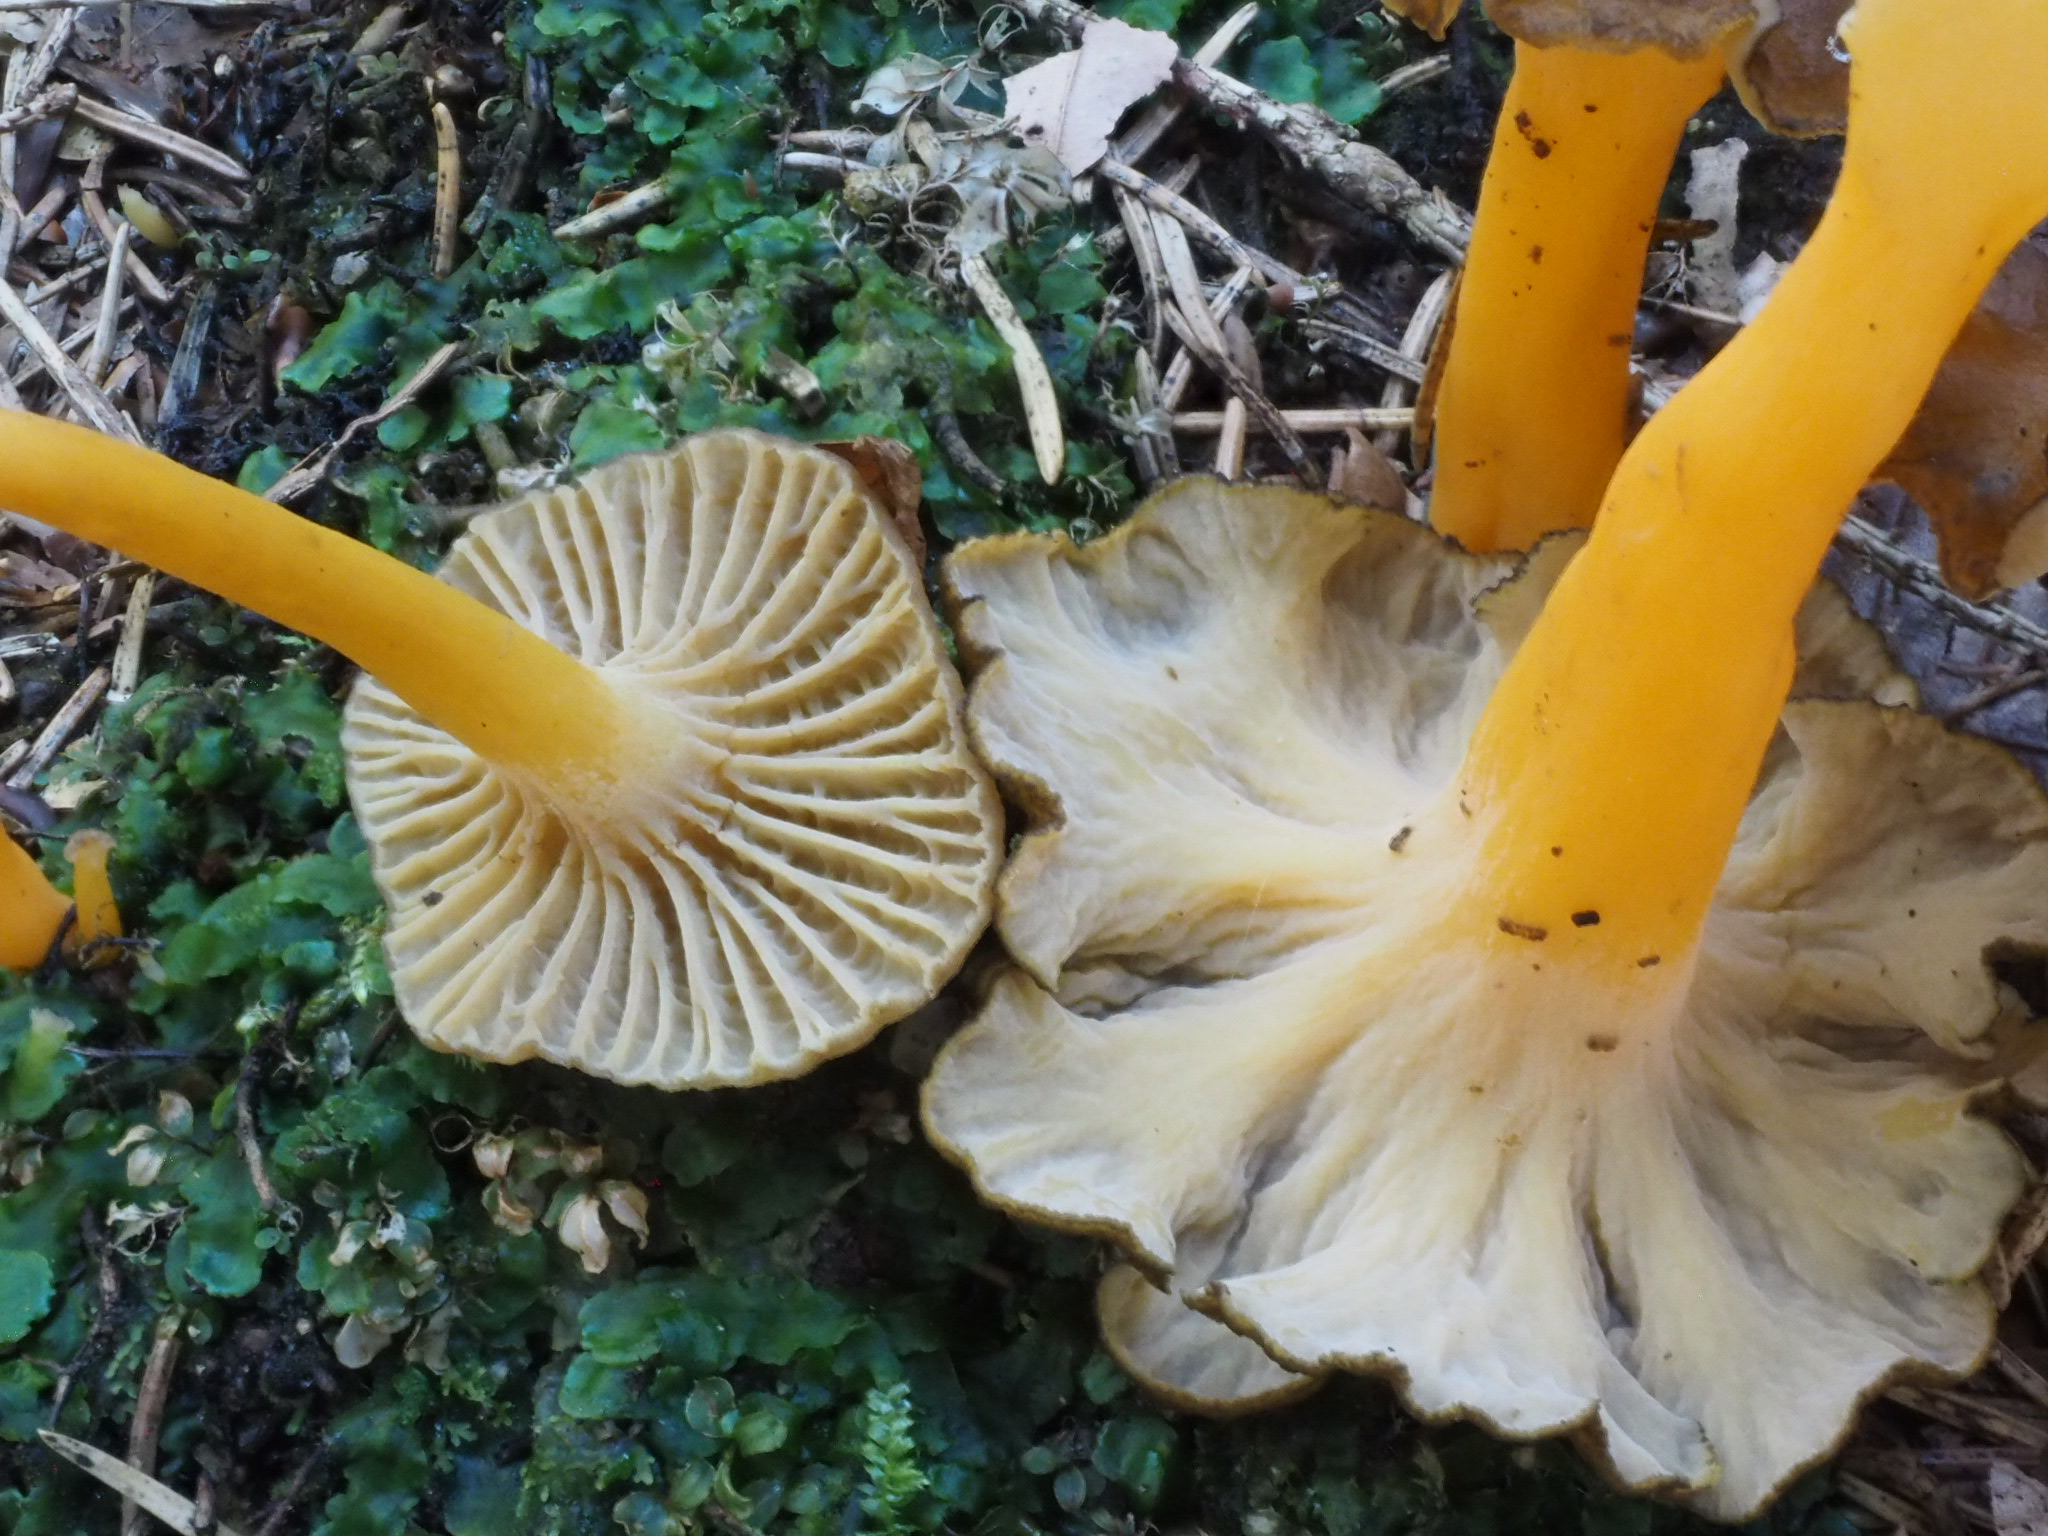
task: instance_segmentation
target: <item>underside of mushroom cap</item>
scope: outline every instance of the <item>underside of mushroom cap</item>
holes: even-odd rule
[[[819,451],[752,432],[718,432],[602,466],[575,484],[534,493],[473,520],[440,575],[580,659],[686,750],[687,783],[649,778],[623,798],[635,815],[593,825],[569,798],[504,772],[414,712],[371,677],[358,681],[345,716],[350,788],[391,913],[386,947],[400,1008],[424,1040],[441,1047],[508,1063],[536,1056],[628,1083],[707,1088],[785,1078],[854,1047],[930,998],[984,927],[1001,836],[1000,809],[959,728],[960,690],[907,548],[843,462]]]
[[[1965,1372],[1987,1347],[1993,1310],[1976,1276],[2022,1177],[2017,1152],[1968,1108],[1984,1087],[1983,1040],[2010,999],[1986,967],[1991,945],[2048,945],[2048,805],[2008,756],[1910,711],[1911,689],[1830,591],[1802,614],[1803,669],[1696,956],[1644,956],[1640,984],[1616,993],[1525,945],[1446,923],[1472,876],[1454,782],[1472,726],[1564,555],[1548,545],[1513,583],[1506,562],[1460,554],[1413,525],[1290,491],[1190,483],[1164,493],[1117,535],[1086,548],[1022,537],[965,547],[948,570],[964,645],[978,667],[969,727],[998,774],[1039,817],[1001,885],[998,926],[1019,964],[938,1059],[924,1101],[928,1130],[994,1202],[1027,1217],[1116,1238],[1138,1265],[1105,1283],[1103,1321],[1118,1355],[1184,1405],[1240,1410],[1307,1390],[1287,1373],[1361,1370],[1390,1377],[1419,1414],[1473,1419],[1514,1437],[1571,1434],[1622,1484],[1741,1519],[1835,1444],[1863,1397],[1902,1374]]]

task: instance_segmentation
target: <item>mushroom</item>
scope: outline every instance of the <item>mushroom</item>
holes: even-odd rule
[[[0,969],[27,970],[42,964],[57,941],[71,912],[71,901],[50,883],[29,853],[10,837],[0,832]]]
[[[983,927],[1001,830],[993,795],[957,729],[959,687],[902,540],[845,463],[823,452],[747,431],[707,433],[664,453],[627,458],[477,517],[452,550],[439,579],[153,454],[42,418],[0,411],[0,503],[132,555],[324,640],[365,667],[344,721],[350,789],[392,917],[385,941],[400,1009],[428,1043],[501,1062],[539,1056],[624,1082],[695,1088],[785,1078],[856,1046],[933,995]]]
[[[116,842],[106,831],[85,828],[68,838],[65,851],[72,864],[75,898],[67,896],[49,881],[30,854],[12,839],[0,833],[0,969],[29,970],[46,962],[61,938],[64,952],[93,966],[112,960],[115,951],[105,942],[120,939],[123,927],[106,866]]]
[[[1780,7],[1753,0],[1489,0],[1489,16],[1517,39],[1515,72],[1496,127],[1436,401],[1433,525],[1475,550],[1526,548],[1547,532],[1588,525],[1630,432],[1634,317],[1656,212],[1686,122],[1719,87],[1729,61],[1751,107],[1775,128],[1830,131],[1836,124],[1811,122],[1830,83],[1803,73],[1815,5]],[[1441,36],[1458,5],[1411,0],[1393,6]],[[1820,8],[1839,14],[1842,0],[1820,0]]]
[[[1179,485],[1094,546],[1025,535],[964,547],[946,575],[976,674],[969,729],[1038,822],[1003,877],[998,929],[1017,962],[937,1060],[923,1100],[928,1132],[995,1204],[1120,1243],[1136,1267],[1104,1285],[1104,1326],[1138,1374],[1190,1405],[1249,1407],[1305,1389],[1290,1373],[1382,1374],[1421,1415],[1470,1418],[1511,1437],[1568,1434],[1620,1484],[1741,1520],[1836,1444],[1862,1400],[1895,1379],[1966,1373],[1988,1349],[1995,1308],[1979,1274],[2026,1172],[2016,1148],[1971,1108],[1998,1076],[1987,1054],[2025,1019],[1988,964],[2000,946],[2048,947],[2048,799],[2006,754],[1905,708],[1908,691],[1836,602],[1807,592],[1841,512],[1902,430],[1979,291],[2048,203],[2048,28],[2035,0],[1862,0],[1850,26],[1855,102],[1844,173],[1821,226],[1764,311],[1630,445],[1582,548],[1542,545],[1512,582],[1507,557],[1464,554],[1403,522],[1284,489]]]

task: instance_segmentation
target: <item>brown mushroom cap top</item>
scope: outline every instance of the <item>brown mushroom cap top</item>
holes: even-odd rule
[[[1488,17],[1514,38],[1536,45],[1627,51],[1654,45],[1679,58],[1692,58],[1740,33],[1730,57],[1730,75],[1751,112],[1775,133],[1804,136],[1840,133],[1846,120],[1848,68],[1834,37],[1851,0],[1486,0]],[[1386,0],[1387,8],[1440,38],[1463,7],[1463,0]]]
[[[1622,51],[1656,45],[1678,57],[1696,57],[1739,29],[1769,18],[1773,0],[1486,0],[1486,14],[1494,23],[1519,40],[1541,46],[1562,45]],[[1441,38],[1462,8],[1464,0],[1385,0],[1388,9]]]
[[[392,912],[386,950],[401,1010],[431,1044],[503,1062],[538,1056],[624,1082],[677,1087],[736,1085],[789,1076],[854,1047],[932,996],[985,925],[1001,833],[999,808],[959,729],[960,690],[907,549],[845,463],[817,450],[750,432],[718,432],[603,466],[574,485],[540,491],[476,518],[448,557],[441,577],[579,657],[636,706],[653,739],[681,742],[662,773],[622,791],[547,798],[420,717],[373,678],[359,680],[345,714],[351,792]]]

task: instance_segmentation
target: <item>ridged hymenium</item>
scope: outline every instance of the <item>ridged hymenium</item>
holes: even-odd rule
[[[444,1047],[508,1062],[537,1055],[623,1081],[712,1087],[786,1077],[851,1048],[931,997],[984,923],[1000,825],[992,794],[959,735],[959,689],[908,550],[847,466],[829,454],[752,433],[722,432],[604,466],[573,484],[535,493],[475,518],[442,567],[441,579],[579,660],[622,703],[633,741],[623,782],[588,786],[570,773],[497,763],[422,717],[369,676],[349,700],[345,733],[351,792],[392,911],[387,946],[400,1005],[421,1036]]]
[[[1510,558],[1468,556],[1405,521],[1288,491],[1190,482],[1164,493],[1113,536],[1085,548],[1030,535],[969,545],[948,567],[964,646],[977,667],[969,720],[979,747],[1035,821],[1000,886],[998,927],[1017,963],[935,1065],[924,1105],[929,1130],[993,1201],[1021,1215],[1115,1238],[1138,1267],[1113,1273],[1101,1297],[1109,1342],[1140,1377],[1184,1404],[1238,1410],[1295,1394],[1332,1369],[1385,1374],[1419,1414],[1470,1417],[1512,1437],[1571,1434],[1626,1487],[1675,1493],[1716,1516],[1742,1517],[1836,1442],[1861,1398],[1897,1376],[1967,1372],[1988,1345],[1993,1309],[1977,1275],[2024,1171],[2003,1134],[1971,1113],[1993,1024],[2012,1011],[1985,958],[1999,944],[2048,944],[2048,803],[2007,755],[1912,711],[1912,689],[1828,588],[1802,609],[1802,669],[1695,947],[1605,964],[1489,901],[1484,828],[1460,786],[1473,732],[1566,552],[1553,542],[1518,576]],[[1574,937],[1626,916],[1586,907],[1567,920]]]

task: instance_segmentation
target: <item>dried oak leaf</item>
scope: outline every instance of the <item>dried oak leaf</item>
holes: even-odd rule
[[[1088,26],[1079,48],[1055,55],[1004,80],[1006,113],[1026,143],[1051,151],[1071,175],[1082,175],[1107,153],[1109,136],[1125,112],[1169,78],[1179,50],[1170,36],[1110,19],[1097,19]]]
[[[1974,597],[2033,578],[2048,562],[2028,558],[2012,541],[2031,511],[2048,499],[2048,242],[2038,236],[2016,250],[1965,325],[1912,425],[1877,475],[1903,487],[1923,508],[1939,535],[1943,573],[1955,590]]]

